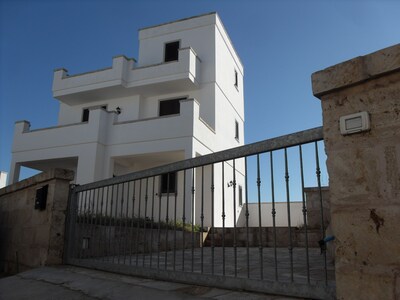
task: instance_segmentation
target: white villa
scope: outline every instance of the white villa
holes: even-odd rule
[[[15,127],[10,174],[10,184],[19,180],[20,166],[45,171],[54,167],[75,170],[75,183],[84,184],[226,149],[244,145],[244,130],[243,66],[217,13],[203,15],[146,28],[139,30],[139,60],[120,55],[113,58],[111,67],[81,74],[70,75],[66,69],[55,69],[53,83],[53,96],[59,101],[60,106],[57,126],[30,131],[30,123],[26,121],[16,122]],[[244,166],[239,162],[235,169],[242,175],[237,177],[238,193],[243,193],[244,177]],[[158,183],[160,192],[164,193],[165,184],[161,176]],[[170,183],[174,182],[176,189],[182,182],[181,178],[172,178]],[[220,171],[216,172],[216,182],[221,182]]]

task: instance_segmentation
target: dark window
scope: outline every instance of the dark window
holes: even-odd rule
[[[160,101],[159,112],[159,116],[171,115],[180,113],[180,100],[187,99],[185,98],[177,98],[179,99],[175,99]]]
[[[239,206],[242,206],[243,204],[243,189],[241,185],[239,185]]]
[[[176,61],[178,60],[178,56],[180,44],[179,40],[175,42],[166,43],[165,46],[164,62]]]
[[[82,122],[88,122],[89,118],[89,109],[84,109],[83,111],[82,118]]]
[[[239,124],[236,120],[235,122],[235,137],[238,141],[239,139]]]
[[[176,191],[176,186],[177,180],[175,171],[170,173],[162,174],[161,177],[161,193],[175,193]]]
[[[238,87],[238,74],[236,70],[235,71],[235,76],[234,81],[235,83],[234,82],[235,87]]]
[[[82,122],[88,122],[89,120],[89,115],[90,111],[89,108],[85,108],[83,111],[82,116]],[[105,110],[107,110],[107,105],[102,105],[101,108]]]

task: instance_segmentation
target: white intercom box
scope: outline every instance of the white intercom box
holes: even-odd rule
[[[345,116],[340,117],[340,131],[342,135],[346,135],[361,132],[370,130],[370,123],[369,116],[368,112],[364,111],[365,112],[361,112]]]

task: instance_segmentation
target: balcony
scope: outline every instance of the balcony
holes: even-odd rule
[[[47,159],[54,159],[64,157],[79,157],[82,153],[82,149],[98,144],[107,147],[127,147],[131,152],[139,149],[139,145],[143,145],[144,153],[162,146],[166,140],[175,141],[171,143],[177,145],[177,141],[195,136],[201,140],[211,140],[214,133],[199,117],[199,104],[195,99],[181,100],[180,114],[160,117],[119,122],[115,113],[98,108],[91,110],[90,119],[86,122],[40,129],[30,130],[30,124],[26,121],[17,122],[15,126],[13,146],[13,156],[15,161],[35,161]]]
[[[59,69],[54,72],[53,89],[53,96],[60,101],[69,105],[73,105],[85,102],[104,100],[108,99],[140,94],[146,96],[153,96],[161,93],[182,92],[198,89],[200,72],[200,60],[192,48],[184,48],[179,50],[179,60],[170,62],[141,67],[134,67],[135,62],[134,59],[129,59],[124,56],[120,56],[114,57],[112,67],[104,69],[86,73],[74,75],[69,75],[65,69]]]

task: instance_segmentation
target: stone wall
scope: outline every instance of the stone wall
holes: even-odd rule
[[[39,266],[61,264],[62,260],[64,241],[65,220],[69,189],[69,183],[74,177],[73,172],[59,169],[55,169],[48,172],[39,174],[35,176],[6,187],[0,190],[0,271],[11,274],[16,273]],[[35,209],[36,190],[48,184],[47,202],[44,210]]]
[[[327,158],[327,164],[330,181],[330,189],[332,228],[336,246],[336,282],[338,299],[400,299],[400,203],[400,44],[365,56],[353,59],[312,74],[313,94],[322,100],[324,135]],[[339,117],[363,111],[369,114],[371,127],[369,131],[346,135],[339,133]]]

